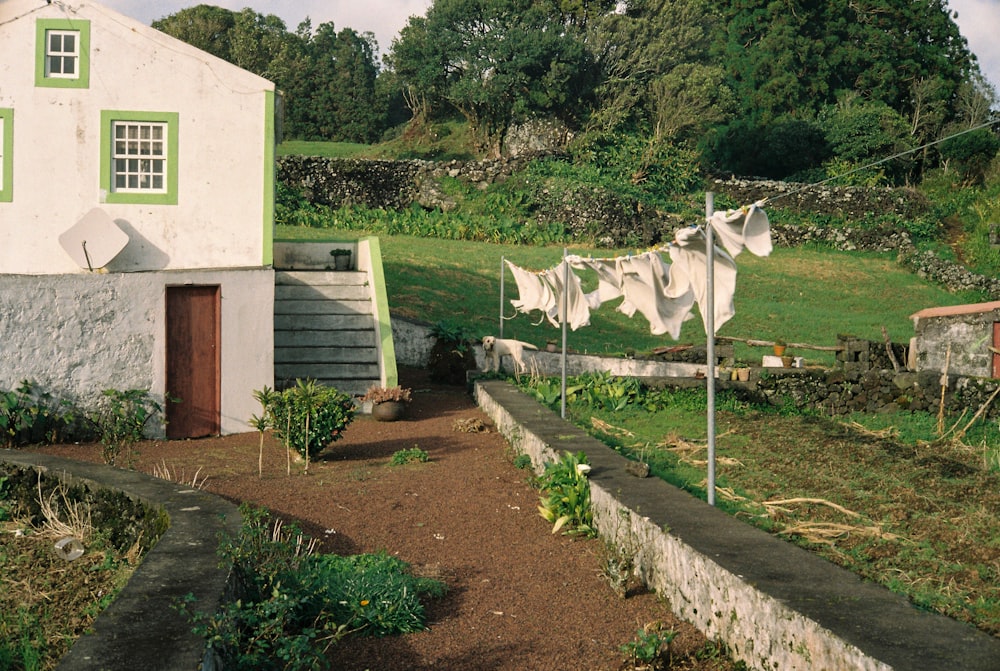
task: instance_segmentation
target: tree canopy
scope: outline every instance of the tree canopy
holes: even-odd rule
[[[842,171],[885,155],[928,143],[995,118],[996,92],[985,81],[944,0],[829,0],[736,0],[726,3],[690,0],[433,0],[425,15],[410,17],[381,64],[374,36],[326,23],[313,30],[308,19],[290,33],[278,17],[199,4],[153,23],[155,27],[276,82],[284,97],[286,133],[292,138],[374,142],[408,115],[416,123],[458,115],[466,119],[482,154],[502,155],[505,131],[512,125],[534,117],[557,118],[582,134],[633,135],[643,138],[650,157],[662,142],[700,150],[705,169],[722,172],[748,170],[781,178],[811,170]],[[879,174],[897,181],[941,156],[926,150],[907,165]],[[978,154],[987,153],[992,144],[977,139]]]

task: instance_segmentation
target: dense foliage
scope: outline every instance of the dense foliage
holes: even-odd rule
[[[308,19],[290,33],[277,16],[198,5],[154,22],[153,26],[275,81],[284,99],[284,131],[289,138],[370,143],[386,137],[392,128],[409,119],[407,135],[427,135],[430,122],[458,117],[467,119],[474,152],[492,157],[503,153],[509,127],[537,118],[561,121],[586,145],[596,137],[633,137],[646,148],[642,161],[652,168],[663,145],[698,148],[700,165],[709,172],[809,178],[850,174],[856,184],[903,183],[943,163],[937,149],[910,150],[995,120],[996,92],[984,79],[944,0],[909,2],[835,0],[831,2],[748,0],[720,4],[702,0],[636,0],[581,3],[556,0],[433,0],[424,16],[413,16],[387,50],[383,64],[373,35],[325,23],[314,30]],[[967,181],[975,182],[992,156],[985,134],[950,147],[949,157]],[[906,158],[874,171],[856,171],[860,166],[903,152]]]

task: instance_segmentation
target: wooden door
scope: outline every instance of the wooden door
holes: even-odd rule
[[[1000,352],[997,351],[1000,350],[1000,322],[993,322],[992,353],[992,378],[1000,378]]]
[[[166,386],[168,397],[166,404],[166,436],[171,439],[194,438],[219,434],[221,421],[220,346],[220,286],[179,286],[166,289]],[[180,400],[174,403],[171,398]]]

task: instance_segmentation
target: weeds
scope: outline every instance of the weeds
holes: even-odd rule
[[[429,456],[427,452],[415,445],[413,448],[405,449],[396,451],[391,457],[390,464],[394,466],[399,466],[414,463],[423,463],[429,461]]]
[[[195,631],[206,639],[208,646],[225,667],[293,671],[326,668],[324,654],[347,635],[362,633],[379,636],[424,630],[425,616],[421,596],[440,596],[446,591],[442,582],[412,575],[406,563],[385,553],[344,556],[315,553],[316,541],[305,536],[296,526],[270,520],[267,510],[241,505],[243,524],[238,538],[225,539],[219,550],[222,557],[232,563],[241,598],[224,606],[217,614],[198,613],[190,596],[176,606],[195,623]]]

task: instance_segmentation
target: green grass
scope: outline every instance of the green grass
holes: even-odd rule
[[[718,507],[765,530],[803,546],[865,578],[907,596],[916,606],[968,622],[993,635],[1000,634],[1000,569],[995,562],[1000,545],[1000,471],[988,462],[988,455],[1000,441],[1000,429],[995,422],[978,422],[962,442],[941,439],[934,417],[926,414],[856,415],[838,420],[813,415],[785,415],[770,407],[753,407],[724,392],[719,397],[716,450]],[[706,450],[705,393],[702,389],[655,392],[659,410],[650,411],[635,403],[618,412],[572,399],[568,407],[569,419],[624,455],[647,462],[653,474],[704,499]],[[594,428],[594,417],[605,423],[602,429]],[[946,431],[955,423],[954,417],[943,424]],[[823,501],[852,512],[846,514]]]
[[[291,140],[280,143],[276,148],[276,156],[298,155],[333,158],[355,158],[369,155],[371,151],[371,145],[340,142],[320,142],[297,140]]]
[[[745,253],[737,258],[739,271],[735,303],[737,315],[719,330],[719,335],[738,338],[787,341],[823,346],[835,346],[837,334],[848,334],[879,341],[883,325],[894,342],[906,342],[914,334],[910,315],[926,307],[977,301],[978,296],[953,294],[900,268],[889,255],[841,252],[815,248],[778,249],[764,259]],[[434,323],[445,321],[462,326],[479,336],[498,333],[500,321],[500,278],[502,257],[525,269],[540,270],[556,266],[562,257],[562,247],[517,246],[405,236],[380,236],[390,307],[394,315]],[[631,349],[640,354],[656,347],[677,344],[667,336],[651,336],[648,323],[639,313],[630,318],[616,311],[617,300],[591,313],[591,325],[568,334],[569,348],[584,353],[619,355]],[[538,326],[538,313],[504,321],[504,335],[543,346],[548,339],[560,337],[560,331],[546,322]],[[282,240],[324,240],[360,237],[363,233],[281,226],[278,232]],[[685,323],[679,343],[703,343],[705,339],[700,317]],[[517,296],[517,288],[509,272],[505,272],[503,314],[508,317],[516,314],[509,301]],[[834,361],[830,353],[812,350],[796,351],[810,363],[829,365]],[[736,359],[754,363],[766,351],[737,344]],[[570,253],[612,256],[639,250],[602,250],[570,246]],[[593,279],[582,273],[586,289],[593,285]]]

